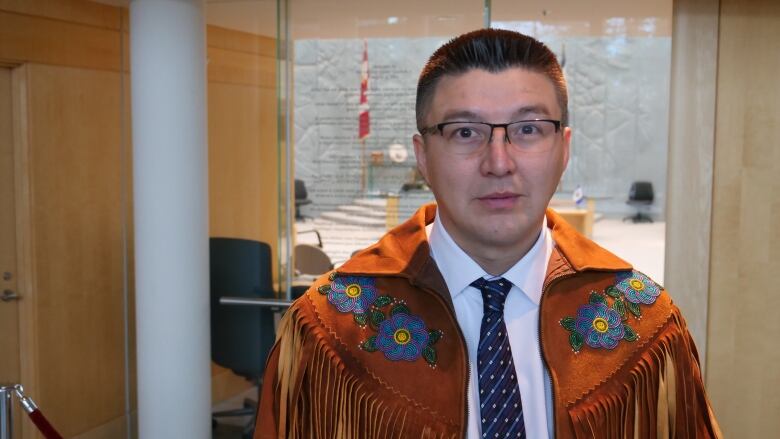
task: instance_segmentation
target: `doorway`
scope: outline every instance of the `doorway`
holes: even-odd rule
[[[0,67],[0,384],[13,384],[20,383],[21,377],[19,330],[19,298],[18,294],[16,249],[15,183],[14,178],[15,172],[13,125],[12,72],[10,68]],[[15,410],[13,423],[14,427],[14,438],[21,438],[20,410]]]

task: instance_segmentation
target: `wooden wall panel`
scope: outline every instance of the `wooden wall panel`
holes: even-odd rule
[[[238,237],[259,240],[271,244],[275,260],[278,237],[277,220],[277,193],[276,98],[275,91],[263,88],[231,84],[210,83],[208,96],[209,114],[209,174],[210,236]]]
[[[49,18],[57,20],[110,29],[118,29],[120,17],[120,8],[96,2],[83,0],[0,0],[0,11],[14,12],[20,14]]]
[[[14,145],[14,178],[16,229],[16,237],[17,287],[20,295],[27,297],[19,302],[19,335],[21,379],[26,391],[33,397],[37,394],[37,318],[35,296],[29,293],[37,290],[37,280],[35,276],[34,251],[32,243],[31,210],[32,200],[29,173],[29,138],[27,88],[27,68],[23,66],[12,70],[13,129]],[[23,438],[29,439],[33,437],[31,429],[22,427]]]
[[[0,295],[9,292],[19,294],[17,262],[15,199],[15,172],[13,124],[13,109],[12,76],[11,69],[0,67]],[[19,333],[19,301],[0,302],[0,383],[7,384],[20,383],[21,373]],[[17,410],[12,420],[16,426],[23,420]],[[17,430],[12,438],[17,439],[22,436]]]
[[[780,355],[775,334],[780,333],[780,321],[772,314],[780,305],[776,276],[780,271],[780,149],[780,88],[776,80],[780,65],[780,4],[775,0],[721,0],[715,155],[713,188],[709,326],[708,330],[707,383],[716,414],[726,437],[776,437],[780,431],[780,398],[776,395],[780,384]]]
[[[29,181],[29,196],[27,200],[28,230],[31,258],[27,266],[35,280],[34,285],[26,294],[34,324],[34,341],[26,348],[33,351],[34,361],[23,373],[34,386],[36,399],[66,437],[83,432],[121,416],[124,412],[125,334],[123,325],[124,253],[122,234],[120,120],[122,114],[119,73],[40,65],[27,65],[27,136],[26,169],[18,169]]]
[[[276,79],[276,40],[271,38],[223,28],[215,26],[207,26],[207,41],[208,79],[209,83],[217,82],[257,86],[271,89],[275,89]]]
[[[119,71],[121,65],[120,60],[121,49],[119,32],[115,30],[44,18],[0,11],[0,59],[19,62],[33,62],[58,65]]]
[[[0,68],[0,295],[6,290],[18,292],[16,285],[16,245],[14,172],[11,71],[7,68]],[[18,382],[20,370],[19,359],[18,328],[18,302],[0,302],[0,383],[13,383]],[[2,276],[6,272],[10,274],[10,278],[5,280]]]
[[[274,89],[276,81],[275,59],[244,52],[233,51],[212,47],[207,48],[208,66],[207,72],[210,83],[218,82],[256,86]]]
[[[216,27],[208,26],[209,66],[208,74],[210,231],[211,236],[240,237],[268,242],[273,247],[274,267],[277,267],[278,217],[278,179],[276,69],[275,58],[266,56],[275,44],[273,39]]]
[[[127,426],[128,420],[126,416],[114,419],[107,423],[86,432],[72,437],[72,439],[123,439],[128,438],[127,431]],[[137,423],[136,417],[132,416],[130,422]]]
[[[680,0],[674,2],[672,52],[672,60],[667,175],[665,275],[665,285],[683,312],[702,359],[706,356],[706,341],[709,283],[710,235],[715,115],[718,33],[718,0]]]
[[[207,26],[208,59],[209,211],[210,236],[237,237],[257,240],[269,243],[272,247],[273,269],[274,277],[278,272],[278,220],[277,119],[276,81],[275,40],[212,26]],[[251,383],[216,365],[212,365],[212,401],[216,403],[229,398],[251,387]]]
[[[207,46],[237,52],[249,53],[273,59],[276,55],[276,39],[210,25],[207,28]]]

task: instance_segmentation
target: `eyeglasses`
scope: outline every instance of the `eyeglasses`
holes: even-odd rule
[[[554,144],[554,134],[559,132],[561,127],[561,120],[534,119],[511,122],[504,124],[493,124],[484,122],[457,121],[441,123],[434,126],[423,128],[419,133],[423,135],[440,133],[452,152],[458,154],[466,154],[474,152],[486,145],[492,140],[494,128],[503,128],[505,141],[517,147],[524,152],[543,152],[549,150]]]

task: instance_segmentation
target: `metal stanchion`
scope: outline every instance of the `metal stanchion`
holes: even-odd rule
[[[32,399],[24,394],[23,387],[19,384],[11,386],[0,385],[0,439],[12,439],[13,428],[12,423],[12,395],[16,395],[21,405],[33,423],[46,439],[62,439],[62,437],[54,428],[39,409]]]
[[[14,386],[8,386],[0,385],[0,439],[12,439],[13,428],[12,427],[12,402],[11,398],[14,391]]]

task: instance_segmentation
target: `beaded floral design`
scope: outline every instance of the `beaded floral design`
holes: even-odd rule
[[[617,273],[617,281],[615,286],[624,296],[626,300],[632,303],[650,305],[654,303],[660,294],[660,287],[643,274],[636,271]]]
[[[367,327],[377,332],[359,344],[359,348],[367,352],[381,351],[389,361],[415,361],[421,357],[432,367],[436,367],[438,360],[434,346],[443,335],[442,330],[429,330],[421,318],[413,314],[403,300],[396,299],[389,295],[380,295],[376,287],[374,278],[355,276],[339,276],[334,273],[330,276],[331,283],[318,287],[319,293],[327,296],[329,302],[343,313],[352,313],[353,319],[361,329]]]
[[[576,317],[564,317],[560,322],[561,326],[569,332],[569,343],[575,353],[579,352],[584,344],[595,349],[614,349],[622,339],[628,342],[634,342],[640,337],[628,323],[629,315],[636,319],[641,319],[641,310],[640,305],[652,305],[660,294],[662,288],[645,275],[636,271],[616,273],[615,284],[607,287],[602,293],[595,291],[590,291],[588,303],[579,307]]]
[[[605,303],[598,302],[593,304],[584,305],[579,308],[575,323],[575,330],[583,337],[586,344],[594,348],[599,348],[614,349],[617,345],[619,340],[623,339],[625,332],[621,317],[619,313],[613,309],[609,308]]]
[[[331,283],[330,290],[327,294],[328,301],[335,306],[342,313],[352,312],[359,313],[364,313],[368,311],[373,303],[377,296],[375,281],[373,278],[348,276],[335,278]]]
[[[413,361],[420,357],[424,348],[428,345],[429,337],[429,333],[424,323],[419,317],[413,316],[400,312],[381,322],[378,329],[378,333],[376,337],[376,348],[383,353],[388,360],[395,361],[402,360]]]

